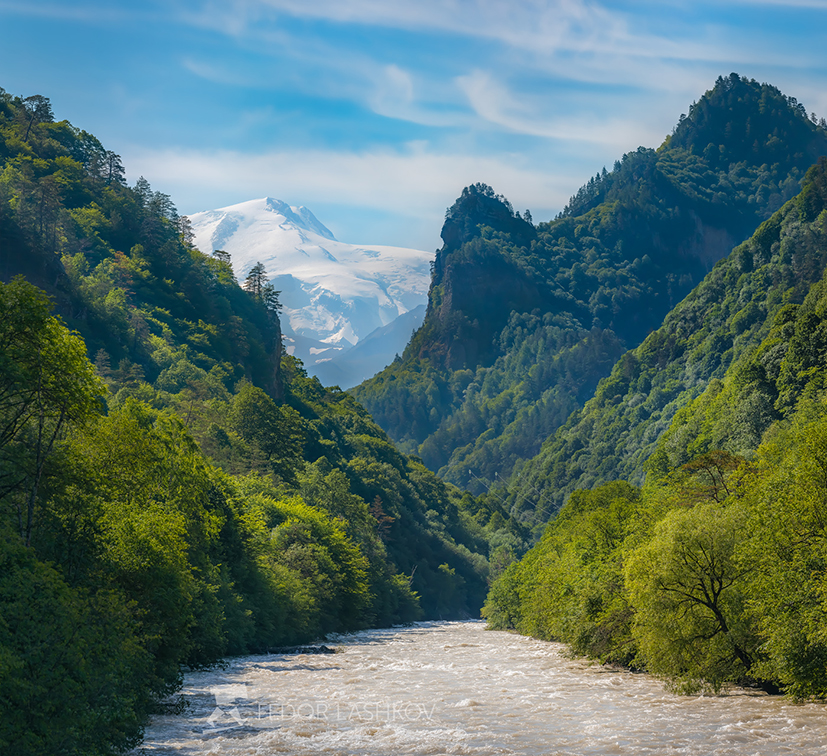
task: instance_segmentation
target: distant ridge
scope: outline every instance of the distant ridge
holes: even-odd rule
[[[823,226],[816,218],[827,208],[827,160],[823,159],[810,170],[803,191],[759,227],[754,234],[717,265],[691,293],[668,314],[662,326],[647,337],[641,345],[623,355],[607,378],[601,381],[594,396],[545,442],[539,454],[525,464],[508,497],[514,514],[525,520],[533,519],[537,510],[557,511],[572,491],[619,479],[642,484],[647,460],[659,448],[671,454],[673,467],[688,462],[693,455],[720,448],[744,455],[754,452],[770,424],[788,414],[796,403],[787,396],[787,406],[778,401],[777,375],[794,330],[788,329],[784,340],[776,333],[774,364],[755,350],[774,328],[780,333],[784,324],[795,321],[798,309],[809,293],[817,300],[827,260]],[[732,400],[725,421],[716,426],[705,406],[714,403],[726,384],[729,392],[742,391],[741,401]],[[816,352],[821,338],[816,318],[808,327],[803,316],[798,339]],[[680,411],[695,402],[694,417]],[[824,358],[814,360],[821,368]]]
[[[344,389],[349,389],[359,384],[363,379],[379,372],[403,351],[411,336],[421,325],[424,319],[426,308],[423,304],[401,315],[391,323],[377,329],[348,350],[343,351],[327,361],[317,363],[315,367],[317,376],[324,385],[338,385]]]

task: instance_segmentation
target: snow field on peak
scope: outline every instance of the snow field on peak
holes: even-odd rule
[[[418,250],[380,245],[352,245],[340,241],[304,206],[291,206],[273,198],[263,198],[190,215],[196,246],[208,254],[219,248],[230,254],[236,275],[241,281],[254,264],[262,262],[275,288],[281,291],[282,323],[287,350],[301,359],[310,374],[316,374],[316,366],[334,359],[371,334],[427,302],[431,263],[435,254]],[[400,329],[386,329],[387,353],[373,361],[370,368],[387,358],[387,365],[406,344],[400,342]],[[359,369],[350,364],[347,375],[340,375],[342,383],[354,385],[374,373],[359,374]]]

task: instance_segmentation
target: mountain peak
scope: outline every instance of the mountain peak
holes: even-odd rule
[[[263,197],[212,210],[196,213],[189,216],[193,226],[198,228],[197,241],[199,248],[208,253],[215,249],[224,249],[230,239],[242,229],[257,224],[284,228],[293,227],[298,234],[309,233],[326,240],[336,241],[334,235],[325,225],[321,223],[309,209],[303,206],[291,206],[279,199],[270,197]]]
[[[654,172],[666,173],[681,184],[694,175],[687,184],[690,192],[695,191],[698,177],[706,173],[702,183],[709,182],[716,175],[718,199],[732,192],[732,180],[743,185],[735,195],[763,209],[756,220],[765,220],[797,191],[798,183],[808,168],[827,152],[827,121],[808,117],[805,107],[794,98],[786,96],[777,88],[733,73],[722,78],[682,115],[672,133],[657,150],[640,147],[615,163],[614,170],[607,172],[605,168],[580,188],[558,217],[575,217],[586,213],[604,201],[626,200],[638,192],[641,180],[651,181]],[[744,229],[744,236],[753,226],[749,222]]]
[[[688,115],[682,116],[673,134],[666,142],[670,148],[678,147],[704,156],[714,168],[744,161],[754,165],[769,164],[789,161],[790,145],[803,146],[806,164],[813,164],[820,156],[827,130],[822,120],[820,124],[808,117],[806,108],[793,97],[786,96],[776,87],[731,73],[728,77],[718,77],[715,86],[690,107]]]
[[[446,248],[458,248],[465,242],[480,235],[480,226],[489,226],[498,231],[509,233],[521,240],[530,239],[534,234],[533,226],[514,213],[513,207],[505,197],[496,194],[490,186],[482,183],[476,183],[464,188],[461,195],[448,210],[441,234]]]
[[[331,231],[319,221],[311,211],[304,206],[291,206],[279,199],[268,197],[263,198],[265,199],[253,202],[263,201],[265,210],[276,213],[281,215],[298,227],[305,230],[319,235],[330,240],[335,240],[335,237]]]
[[[280,300],[283,307],[281,321],[288,352],[302,359],[309,373],[314,374],[317,367],[402,315],[426,302],[433,254],[424,251],[375,245],[353,245],[338,241],[307,207],[289,205],[278,198],[264,197],[226,207],[190,215],[196,246],[203,251],[221,249],[231,255],[235,271],[245,273],[257,262],[263,263],[273,285],[281,292]],[[354,369],[349,370],[357,382],[369,376]],[[399,345],[393,342],[385,364],[391,361]]]

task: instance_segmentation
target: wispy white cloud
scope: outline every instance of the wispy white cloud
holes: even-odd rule
[[[686,28],[672,27],[669,33],[646,32],[650,19],[635,3],[602,3],[591,0],[496,0],[401,0],[313,0],[208,0],[196,10],[188,10],[186,16],[189,20],[238,35],[255,35],[268,26],[277,26],[284,17],[289,17],[421,32],[430,32],[498,41],[525,54],[548,58],[564,53],[598,54],[610,58],[619,55],[641,58],[712,62],[731,59],[733,51],[721,45],[714,14],[708,21]],[[792,4],[800,7],[827,8],[826,0],[731,0],[736,4],[779,5]]]
[[[415,3],[405,0],[315,0],[311,3],[300,0],[236,0],[231,4],[234,18],[243,18],[265,9],[295,17],[418,31],[432,31],[495,39],[514,45],[534,47],[545,50],[581,44],[582,36],[607,38],[626,35],[625,24],[621,16],[608,10],[597,3],[584,0],[523,0],[519,4],[502,0],[421,0]],[[210,2],[204,6],[206,13],[213,14],[223,5]]]
[[[263,81],[245,75],[222,64],[209,61],[192,56],[185,56],[181,62],[182,66],[192,74],[211,83],[241,87],[259,86]]]
[[[657,130],[656,124],[644,124],[638,119],[613,117],[596,119],[593,113],[584,112],[580,115],[560,115],[560,111],[566,112],[565,105],[558,104],[555,112],[555,101],[547,97],[525,96],[519,99],[503,85],[486,72],[476,71],[458,79],[458,84],[467,97],[475,112],[486,121],[517,133],[567,141],[603,144],[615,146],[620,150],[627,149],[634,144],[658,144],[665,135]]]
[[[356,95],[376,114],[421,125],[447,128],[472,127],[476,119],[466,103],[457,97],[459,93],[456,83],[444,80],[435,80],[431,77],[402,68],[394,63],[386,66],[369,66],[364,69],[365,89]]]
[[[580,177],[545,171],[514,155],[462,155],[437,152],[422,144],[409,144],[402,150],[373,150],[362,152],[345,152],[329,150],[275,151],[259,154],[225,151],[150,150],[136,147],[122,151],[132,180],[142,174],[153,184],[176,196],[187,196],[188,205],[181,210],[190,213],[260,196],[275,196],[292,203],[325,204],[365,208],[417,219],[428,224],[428,233],[438,234],[441,215],[465,186],[482,180],[509,198],[516,207],[530,207],[538,219],[562,207],[578,184]],[[350,238],[354,243],[367,240]]]
[[[540,218],[557,210],[591,173],[639,145],[657,146],[693,101],[729,71],[771,82],[821,115],[827,115],[821,31],[798,38],[801,26],[763,22],[787,14],[809,20],[827,8],[827,0],[525,0],[205,0],[89,0],[0,1],[0,19],[30,17],[33,30],[44,19],[63,19],[94,29],[127,29],[134,49],[145,49],[155,68],[151,75],[134,64],[105,71],[100,90],[109,93],[102,117],[111,118],[110,134],[128,134],[117,147],[133,175],[143,173],[190,212],[270,193],[311,206],[349,203],[353,219],[377,212],[438,227],[443,211],[465,184],[482,180]],[[149,113],[163,113],[152,126],[153,140],[182,145],[197,131],[198,143],[215,145],[204,152],[123,147],[123,141],[145,139],[138,124]],[[163,98],[183,91],[190,95],[187,108],[160,107]],[[415,137],[429,142],[402,144]],[[211,108],[218,98],[225,107]]]
[[[180,64],[189,73],[216,84],[263,90],[282,90],[335,100],[350,100],[381,116],[428,126],[453,128],[473,126],[474,115],[461,98],[454,82],[397,64],[380,62],[364,49],[343,49],[341,44],[318,36],[294,37],[279,28],[257,28],[254,33],[257,54],[262,55],[259,65],[242,64],[236,59],[211,60],[203,56],[186,56]],[[221,22],[212,17],[209,24],[222,26]]]
[[[394,64],[381,67],[376,78],[376,85],[371,97],[373,107],[376,112],[382,113],[406,111],[410,110],[414,102],[414,87],[413,76],[407,71]]]
[[[558,138],[559,128],[548,124],[542,107],[529,110],[529,101],[520,96],[521,113],[513,107],[492,110],[494,99],[504,102],[506,82],[519,77],[541,77],[534,85],[548,93],[558,84],[576,84],[600,87],[626,87],[641,92],[667,93],[679,111],[708,88],[717,76],[735,70],[748,75],[758,66],[806,67],[813,64],[811,51],[739,37],[738,31],[719,22],[667,25],[663,31],[643,31],[652,28],[638,3],[608,4],[585,0],[525,0],[517,4],[506,0],[354,0],[229,0],[210,0],[187,14],[188,20],[230,34],[296,62],[298,68],[316,70],[320,75],[294,82],[295,86],[313,88],[316,93],[351,99],[381,115],[425,125],[473,127],[473,114],[508,131]],[[445,71],[427,71],[420,61],[403,66],[383,53],[348,44],[348,34],[292,36],[286,17],[453,35],[497,44],[483,58],[465,59],[444,53]],[[481,90],[476,72],[483,60],[490,60],[490,69],[498,72],[500,92],[495,99],[490,87]],[[620,139],[626,130],[622,113],[613,125]],[[457,107],[457,94],[474,107],[470,111]],[[446,87],[445,75],[461,86],[458,91]],[[575,123],[574,132],[589,134]],[[563,134],[573,129],[561,123]]]

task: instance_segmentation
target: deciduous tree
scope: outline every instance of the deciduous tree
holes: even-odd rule
[[[99,412],[106,389],[87,358],[84,341],[50,314],[52,304],[42,291],[19,278],[6,285],[0,283],[0,499],[11,500],[16,510],[20,537],[27,546],[31,543],[39,488],[47,462],[59,438],[70,424],[81,424]]]

